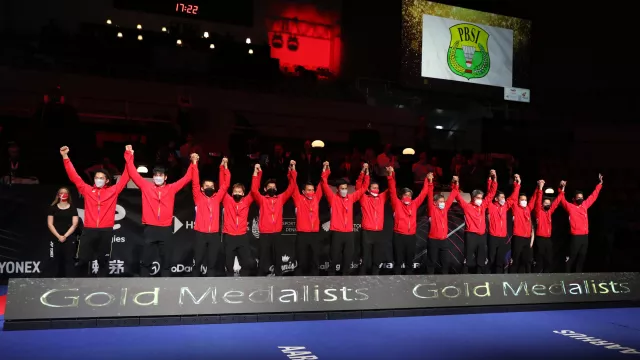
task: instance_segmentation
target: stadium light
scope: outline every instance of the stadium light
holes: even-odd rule
[[[167,32],[167,28],[163,26],[161,29],[162,32]]]
[[[143,36],[142,35],[138,35],[137,38],[140,42],[141,41],[143,40]]]
[[[412,148],[405,148],[402,153],[404,155],[415,155],[415,150]]]
[[[215,45],[214,44],[210,44],[209,48],[212,49],[216,48],[215,47]]]
[[[118,32],[117,35],[118,38],[122,38],[123,36],[122,32]]]
[[[246,44],[251,44],[251,39],[250,38],[246,38]]]
[[[319,140],[316,140],[311,143],[312,148],[324,148],[325,145],[323,141]]]
[[[142,25],[141,24],[137,24],[136,28],[139,30],[143,29],[142,28]]]
[[[443,110],[438,108],[439,109],[435,109],[436,113],[441,114],[443,113]]]
[[[209,38],[209,34],[206,30],[203,35],[204,38]]]
[[[440,130],[444,129],[443,128],[443,126],[439,125],[438,125],[434,127],[437,129]]]
[[[106,22],[108,25],[111,25],[112,23],[111,19],[107,19]]]
[[[148,168],[145,166],[140,166],[137,168],[137,172],[143,174],[149,173],[148,172]]]
[[[249,49],[248,53],[251,54],[253,54],[253,50],[251,49]]]
[[[182,42],[179,38],[176,42],[177,45],[180,46],[182,45]]]
[[[546,189],[545,189],[544,193],[550,195],[554,194],[555,192],[553,188],[548,188]]]

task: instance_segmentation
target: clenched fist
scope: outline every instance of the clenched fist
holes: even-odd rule
[[[60,153],[64,159],[68,157],[69,148],[68,146],[64,146],[60,148]]]

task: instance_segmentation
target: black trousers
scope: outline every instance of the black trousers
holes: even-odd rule
[[[536,250],[537,250],[535,272],[538,273],[551,273],[552,269],[553,257],[553,245],[551,239],[547,237],[536,236],[535,240]]]
[[[248,234],[238,235],[223,234],[223,240],[225,255],[225,261],[226,273],[228,277],[233,277],[235,273],[234,269],[235,259],[237,256],[240,267],[239,274],[241,276],[249,276],[254,268],[255,266],[255,261],[251,253],[250,244]]]
[[[77,267],[79,270],[78,277],[86,277],[89,270],[93,276],[105,277],[108,275],[108,263],[110,255],[113,232],[112,228],[102,228],[98,229],[92,228],[85,228],[82,233],[77,250],[77,256],[78,260]],[[94,260],[98,260],[98,268],[91,267],[91,270],[86,266]]]
[[[380,266],[385,260],[385,247],[386,245],[384,235],[382,231],[378,231],[362,230],[361,237],[362,265],[360,268],[360,275],[365,275],[369,273],[377,276],[380,272]]]
[[[258,276],[264,276],[269,275],[272,271],[277,276],[281,276],[285,273],[289,273],[293,271],[289,264],[295,264],[295,237],[282,235],[281,233],[272,233],[266,234],[260,233],[259,248],[260,253],[259,258],[259,265]]]
[[[508,237],[500,237],[489,235],[488,240],[488,247],[489,271],[494,274],[499,273],[501,274],[505,272],[505,258],[507,253],[509,249],[508,242]]]
[[[192,271],[191,276],[198,277],[202,275],[202,266],[206,266],[206,276],[214,276],[215,272],[215,268],[220,250],[222,245],[220,233],[206,233],[195,231],[195,241],[193,245],[194,257],[194,265]]]
[[[351,262],[353,261],[355,244],[354,243],[354,236],[353,232],[341,232],[333,231],[331,235],[330,264],[328,271],[329,276],[336,275],[336,272],[342,270],[342,276],[348,276],[351,272]]]
[[[586,258],[588,247],[588,235],[571,235],[569,249],[569,258],[565,264],[565,272],[569,273],[574,272],[579,273],[583,272],[583,269]],[[575,264],[575,270],[573,269]]]
[[[141,276],[145,277],[154,276],[159,273],[164,277],[171,276],[171,270],[170,243],[173,232],[171,226],[162,227],[158,226],[146,225],[143,233],[144,243],[141,265]]]
[[[322,238],[323,234],[319,232],[298,232],[296,242],[296,254],[298,265],[296,268],[296,275],[302,275],[319,276],[319,258]]]
[[[413,275],[413,267],[416,250],[416,235],[407,235],[394,232],[393,237],[393,242],[395,261],[394,268],[395,274],[400,275],[402,274],[402,264],[404,264],[405,275]]]
[[[512,236],[512,260],[513,262],[510,269],[510,273],[526,273],[528,269],[530,270],[527,265],[529,264],[530,258],[530,247],[531,237]]]
[[[464,251],[465,249],[465,265],[463,271],[466,273],[476,273],[481,274],[485,272],[486,252],[486,234],[479,234],[466,231]]]
[[[450,266],[450,243],[448,239],[441,240],[428,238],[428,248],[429,264],[427,270],[428,274],[431,275],[435,274],[435,267],[438,261],[440,262],[442,269],[442,274],[448,274]]]
[[[76,253],[76,246],[75,235],[71,235],[62,243],[55,237],[51,236],[49,244],[50,247],[49,252],[49,257],[51,269],[51,276],[60,278],[69,277],[75,277],[76,275],[75,259]]]

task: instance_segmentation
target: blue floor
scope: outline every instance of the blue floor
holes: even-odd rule
[[[46,359],[50,360],[101,359],[151,359],[155,360],[172,359],[253,359],[257,360],[296,359],[295,353],[284,353],[279,347],[305,347],[297,351],[308,351],[319,359],[450,359],[619,359],[640,357],[640,308],[612,309],[509,313],[353,320],[184,326],[119,328],[8,332],[0,332],[0,359]],[[555,332],[568,330],[608,342],[600,345],[572,338]]]

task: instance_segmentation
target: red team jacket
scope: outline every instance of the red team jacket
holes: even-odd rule
[[[259,190],[261,182],[262,172],[260,171],[257,176],[253,176],[251,189],[251,193],[254,199],[260,208],[259,215],[259,231],[263,234],[280,233],[282,230],[282,219],[283,205],[291,196],[295,188],[295,183],[290,181],[288,186],[284,193],[271,197],[260,194]]]
[[[290,178],[289,181],[294,184],[295,188],[292,196],[296,209],[296,219],[297,217],[296,226],[297,232],[319,232],[320,227],[319,210],[319,205],[323,192],[321,186],[316,187],[314,196],[310,199],[306,196],[301,194],[297,187],[296,180],[297,173],[294,170],[289,173]]]
[[[497,190],[497,182],[489,179],[487,183],[489,190],[480,206],[476,206],[472,198],[471,203],[466,202],[458,192],[456,195],[456,199],[463,210],[465,218],[466,227],[465,231],[483,235],[486,233],[486,229],[485,210],[494,198]]]
[[[518,202],[512,206],[513,218],[514,216],[513,235],[516,236],[529,238],[531,237],[532,229],[531,214],[534,208],[537,201],[538,196],[541,196],[541,190],[537,188],[533,195],[529,200],[526,207],[522,207]]]
[[[322,176],[322,187],[331,209],[331,213],[330,230],[338,232],[353,232],[353,203],[361,198],[368,187],[370,179],[368,175],[364,175],[364,182],[361,188],[355,192],[350,194],[343,198],[337,193],[332,192],[328,184],[328,178],[330,174],[330,171],[323,171]]]
[[[570,225],[570,233],[573,235],[588,235],[589,231],[588,214],[587,210],[596,200],[602,187],[602,184],[598,184],[592,194],[579,205],[567,202],[565,197],[561,198],[561,203],[569,215]]]
[[[394,194],[397,194],[396,183],[393,175],[387,177],[389,189],[388,190],[392,207],[394,211],[394,232],[405,235],[412,235],[416,234],[417,225],[417,211],[427,196],[427,190],[428,182],[425,181],[424,186],[420,194],[407,205]]]
[[[544,197],[539,195],[539,200],[535,203],[534,213],[537,221],[536,228],[536,236],[545,237],[551,237],[552,231],[552,215],[559,205],[565,194],[560,188],[558,195],[551,205],[550,209],[546,211],[543,209],[542,204]]]
[[[84,198],[84,218],[83,222],[85,228],[94,229],[112,228],[114,226],[117,197],[127,184],[130,178],[129,173],[126,169],[117,184],[112,186],[105,186],[100,188],[86,184],[78,174],[72,164],[70,159],[63,159],[64,166],[70,181],[74,183],[80,193]]]
[[[246,235],[248,223],[248,215],[250,207],[253,202],[253,198],[250,193],[238,202],[235,201],[232,196],[227,193],[225,193],[223,200],[223,233],[234,236]]]
[[[384,191],[376,196],[367,193],[369,182],[365,188],[364,185],[365,174],[361,172],[356,182],[356,186],[355,187],[356,191],[363,189],[366,191],[359,201],[361,205],[362,215],[362,229],[370,231],[382,231],[384,226],[384,208],[388,195],[388,191]]]
[[[191,180],[192,172],[196,165],[191,164],[184,177],[174,183],[158,186],[146,180],[138,173],[134,163],[134,158],[133,154],[127,152],[125,155],[126,161],[126,168],[133,181],[140,190],[142,194],[142,223],[146,225],[165,227],[171,226],[173,217],[175,194],[187,184]]]
[[[219,190],[211,197],[207,197],[201,190],[198,167],[196,165],[192,171],[192,189],[193,197],[196,208],[196,212],[194,230],[199,232],[208,233],[218,233],[220,230],[220,205],[227,192],[229,185],[230,177],[229,170],[220,165],[219,176]]]
[[[452,184],[452,190],[445,203],[445,208],[441,209],[434,204],[433,198],[434,183],[428,183],[428,179],[426,183],[428,186],[428,204],[427,202],[428,213],[431,219],[430,223],[431,223],[430,229],[428,237],[435,240],[446,240],[448,236],[448,212],[454,200],[458,195],[459,189],[457,184]]]
[[[519,196],[520,184],[514,182],[514,186],[512,194],[506,199],[505,205],[500,205],[500,202],[493,201],[488,205],[489,223],[489,235],[496,237],[507,237],[507,214],[509,209],[516,205]]]

